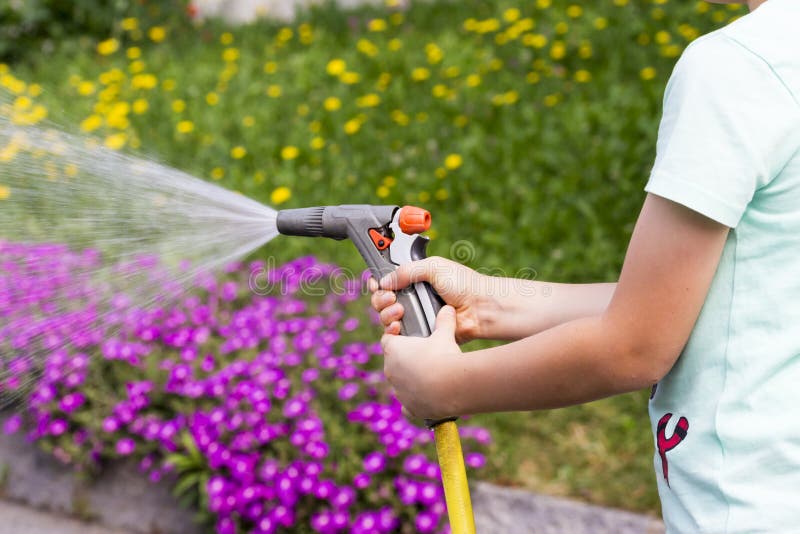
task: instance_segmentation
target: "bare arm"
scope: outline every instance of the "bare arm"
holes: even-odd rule
[[[515,340],[533,335],[558,325],[583,317],[602,314],[607,307],[616,287],[616,283],[568,284],[523,280],[508,278],[495,278],[494,283],[494,294],[487,295],[479,309],[479,322],[482,326],[484,337],[492,339]]]
[[[600,314],[606,309],[616,287],[616,283],[578,284],[563,284],[483,275],[455,262],[438,257],[432,257],[425,260],[405,264],[387,278],[381,281],[381,289],[373,282],[370,287],[375,292],[372,298],[373,305],[380,314],[388,334],[400,333],[400,320],[404,312],[393,291],[415,282],[425,281],[430,283],[449,305],[455,308],[457,321],[456,338],[461,342],[477,339],[515,340],[532,335],[557,325],[577,318]]]
[[[599,313],[572,320],[527,338],[499,347],[462,354],[447,330],[456,323],[452,309],[446,308],[436,332],[427,340],[384,335],[385,370],[401,401],[415,415],[425,417],[498,411],[541,409],[575,404],[641,388],[656,382],[673,366],[688,338],[699,314],[717,267],[728,232],[727,228],[684,207],[656,196],[648,195],[631,240],[619,282],[609,305]]]

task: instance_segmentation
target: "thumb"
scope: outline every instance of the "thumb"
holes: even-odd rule
[[[454,307],[447,305],[442,307],[437,316],[436,319],[434,334],[440,336],[445,336],[451,339],[455,339],[456,323],[456,313]]]
[[[439,258],[435,257],[431,257],[407,263],[401,265],[394,271],[388,274],[381,279],[379,283],[382,289],[391,290],[399,290],[413,283],[425,281],[430,282],[433,280],[437,266],[439,265]]]

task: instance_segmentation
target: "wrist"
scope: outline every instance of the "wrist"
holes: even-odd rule
[[[516,326],[523,317],[527,316],[531,313],[530,302],[524,302],[523,297],[526,293],[526,286],[531,281],[509,278],[485,276],[486,282],[476,305],[477,329],[480,338],[503,340],[515,339],[519,337]]]

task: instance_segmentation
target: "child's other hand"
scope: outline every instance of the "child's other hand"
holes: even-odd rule
[[[446,383],[455,376],[449,369],[455,358],[463,357],[455,338],[457,317],[454,308],[448,305],[443,307],[437,316],[435,329],[431,336],[426,338],[402,336],[386,333],[381,340],[384,353],[384,372],[387,379],[394,387],[397,397],[408,413],[418,418],[435,419],[456,415],[454,406],[445,389]]]
[[[396,302],[395,291],[417,282],[428,282],[447,304],[453,306],[456,315],[455,338],[460,344],[482,336],[478,311],[479,303],[489,294],[487,277],[461,264],[439,257],[431,257],[402,265],[395,271],[380,281],[380,285],[371,277],[369,281],[369,288],[373,293],[371,301],[374,309],[380,313],[380,318],[387,334],[399,334],[404,311],[402,305]]]

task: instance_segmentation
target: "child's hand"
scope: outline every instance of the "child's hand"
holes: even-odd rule
[[[488,286],[487,277],[461,264],[439,257],[431,257],[423,260],[413,262],[399,266],[397,270],[381,280],[380,287],[372,277],[369,281],[369,288],[373,293],[371,302],[374,309],[380,313],[380,317],[387,334],[399,334],[404,311],[402,305],[396,302],[396,296],[394,292],[416,282],[428,282],[447,304],[451,305],[455,310],[455,338],[460,344],[482,336],[478,312],[479,304],[486,295]]]
[[[447,378],[452,378],[452,373],[446,370],[453,356],[462,357],[461,351],[455,340],[456,320],[456,313],[453,307],[448,305],[443,307],[437,316],[435,331],[427,338],[402,336],[385,333],[381,341],[384,353],[384,372],[387,379],[394,387],[397,397],[407,412],[416,417],[430,419],[436,419],[459,414],[449,412],[454,409],[443,388]]]

